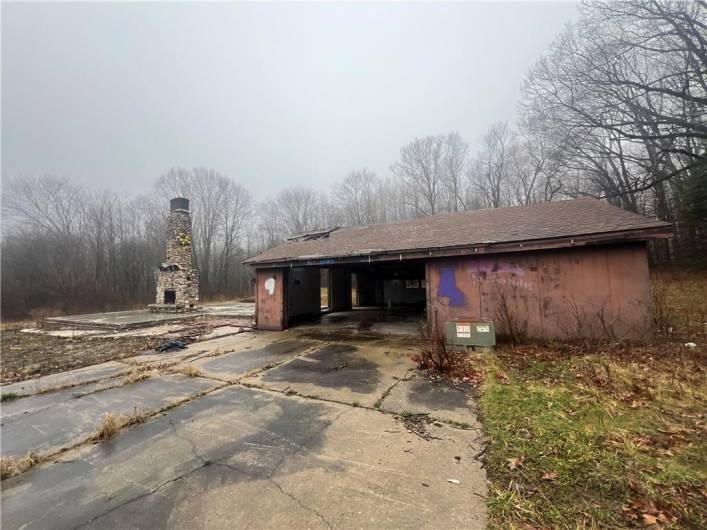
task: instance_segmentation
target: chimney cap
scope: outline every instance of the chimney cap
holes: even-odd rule
[[[179,210],[184,210],[189,211],[189,199],[181,197],[177,197],[170,200],[170,211]]]

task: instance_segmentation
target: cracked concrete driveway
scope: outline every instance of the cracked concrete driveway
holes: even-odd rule
[[[294,330],[278,333],[260,333],[239,339],[204,341],[190,347],[191,353],[171,359],[148,380],[121,386],[92,383],[18,399],[2,407],[2,454],[19,455],[22,448],[42,450],[48,461],[24,473],[2,481],[2,528],[352,528],[371,527],[484,528],[486,519],[486,480],[480,461],[481,433],[469,396],[462,389],[431,386],[413,370],[410,343],[393,337],[333,342],[322,336],[314,339]],[[80,444],[61,452],[106,411],[127,412],[139,400],[148,411],[157,410],[144,423],[124,429],[106,442]],[[185,366],[192,366],[198,378],[178,374]],[[113,370],[106,372],[106,378],[116,378]]]

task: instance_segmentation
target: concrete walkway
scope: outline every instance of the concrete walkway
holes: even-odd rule
[[[2,528],[355,528],[368,527],[485,528],[486,476],[477,458],[481,451],[481,433],[470,398],[463,388],[444,388],[417,375],[410,358],[409,344],[393,338],[333,342],[305,337],[300,330],[219,338],[190,345],[190,351],[163,361],[126,359],[124,372],[115,366],[91,373],[100,380],[2,403],[2,455],[18,456],[29,450],[50,456],[44,464],[2,482]],[[97,426],[102,413],[129,414],[136,408],[151,416],[143,423],[123,430],[105,442],[80,444]],[[151,378],[124,385],[125,372],[136,366],[151,369]],[[65,374],[58,381],[81,381],[78,377]]]

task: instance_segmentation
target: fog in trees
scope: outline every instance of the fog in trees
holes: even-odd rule
[[[7,316],[26,315],[41,307],[59,310],[116,309],[146,302],[153,297],[155,267],[163,257],[168,199],[177,196],[189,197],[193,214],[195,263],[200,271],[203,298],[250,296],[252,272],[241,264],[245,258],[299,234],[322,228],[388,222],[441,213],[522,205],[587,196],[601,198],[625,209],[676,223],[675,238],[652,248],[655,263],[704,267],[707,253],[707,112],[707,18],[703,3],[635,0],[583,2],[578,20],[567,27],[525,76],[517,121],[491,123],[480,138],[464,138],[456,131],[432,131],[426,136],[409,138],[384,176],[368,170],[362,157],[359,168],[344,168],[331,188],[287,187],[266,200],[256,201],[250,191],[257,185],[245,176],[220,174],[216,168],[172,168],[156,178],[149,193],[134,197],[85,190],[58,176],[19,176],[6,180],[2,200],[2,308]]]

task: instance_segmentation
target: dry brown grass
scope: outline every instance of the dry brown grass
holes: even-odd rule
[[[143,412],[138,411],[136,407],[132,415],[128,416],[123,416],[121,419],[121,428],[130,426],[137,425],[144,423],[149,417],[149,415]]]
[[[121,382],[121,386],[130,385],[147,379],[151,377],[152,373],[148,368],[142,367],[136,368],[138,369],[133,370],[126,375],[125,379]]]
[[[198,377],[202,376],[202,372],[197,368],[194,366],[189,365],[182,368],[180,371],[181,374],[191,377]]]
[[[654,321],[661,335],[666,338],[681,341],[693,340],[698,342],[707,340],[707,273],[673,273],[654,273],[651,283],[651,289]]]
[[[101,441],[106,440],[114,436],[120,430],[120,424],[118,418],[110,412],[105,413],[95,433],[91,438],[94,441]]]
[[[41,457],[35,453],[31,452],[24,456],[17,458],[4,457],[0,458],[0,479],[4,480],[4,479],[21,474],[35,465],[41,462]]]
[[[117,416],[109,412],[104,414],[98,427],[93,435],[89,437],[89,441],[98,442],[108,440],[117,434],[122,428],[140,424],[145,422],[150,416],[142,412],[138,412],[137,407],[131,415],[121,415]]]

